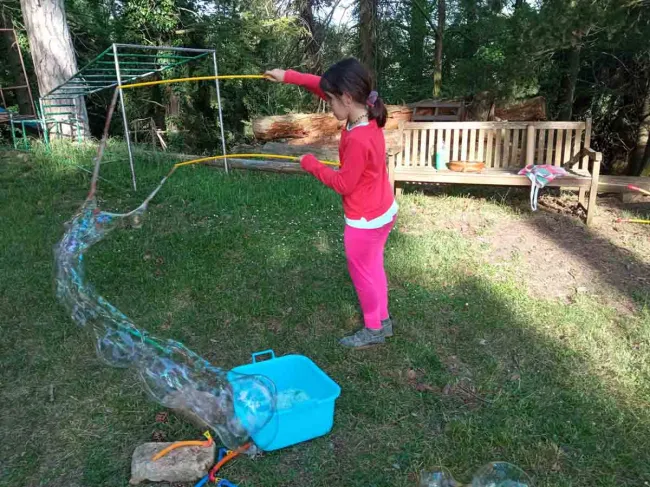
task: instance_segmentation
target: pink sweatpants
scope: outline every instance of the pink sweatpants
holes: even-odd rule
[[[388,291],[387,280],[384,265],[384,248],[390,232],[394,226],[395,220],[377,229],[359,229],[346,225],[344,233],[344,244],[349,272],[361,306],[366,328],[377,329],[381,328],[381,321],[389,318],[388,303]]]

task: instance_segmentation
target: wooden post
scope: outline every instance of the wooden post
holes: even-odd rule
[[[593,158],[592,181],[591,186],[589,192],[589,199],[587,211],[586,224],[588,227],[592,223],[596,208],[596,202],[599,180],[599,176],[602,159],[602,153],[596,152]]]
[[[527,129],[526,148],[526,154],[525,165],[534,164],[535,160],[535,127],[532,125],[528,125]]]

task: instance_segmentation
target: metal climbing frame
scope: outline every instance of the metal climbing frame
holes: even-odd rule
[[[32,92],[24,62],[21,49],[15,29],[11,28],[0,28],[0,33],[9,33],[12,38],[10,49],[16,49],[20,63],[24,84],[12,86],[0,86],[0,123],[9,123],[12,139],[14,149],[19,149],[18,139],[16,135],[16,127],[20,125],[22,136],[22,145],[25,150],[29,145],[26,133],[26,126],[31,126],[40,131],[42,127],[42,122],[39,118],[34,103]],[[17,114],[8,110],[5,93],[18,91],[19,90],[25,90],[28,94],[31,110],[31,114]]]
[[[122,87],[135,83],[149,76],[167,71],[185,64],[203,59],[211,60],[214,77],[218,76],[218,68],[216,56],[216,50],[166,46],[147,46],[127,44],[113,44],[80,70],[73,76],[40,98],[39,103],[43,118],[49,119],[53,116],[67,116],[78,117],[78,106],[80,98],[111,88],[117,88],[119,93],[124,132],[128,153],[133,186],[136,190],[136,179],[133,161],[133,153]],[[215,78],[215,84],[219,115],[219,121],[223,154],[226,155],[226,150],[219,80]],[[226,162],[226,172],[228,167]]]

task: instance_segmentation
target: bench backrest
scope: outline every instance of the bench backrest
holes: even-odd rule
[[[413,166],[426,167],[435,167],[435,154],[440,153],[445,155],[444,161],[483,161],[488,168],[518,168],[530,164],[550,164],[559,166],[567,162],[584,148],[589,148],[591,136],[591,119],[585,122],[439,122],[425,123],[413,122],[403,123],[400,127],[400,150],[396,153],[395,162],[396,168]],[[587,158],[579,162],[579,169],[586,169]]]

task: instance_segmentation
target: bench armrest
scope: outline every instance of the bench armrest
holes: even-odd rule
[[[596,151],[590,148],[584,148],[576,154],[568,161],[562,166],[566,169],[571,169],[580,162],[582,158],[587,157],[593,162],[599,165],[602,161],[603,156],[601,152]]]

